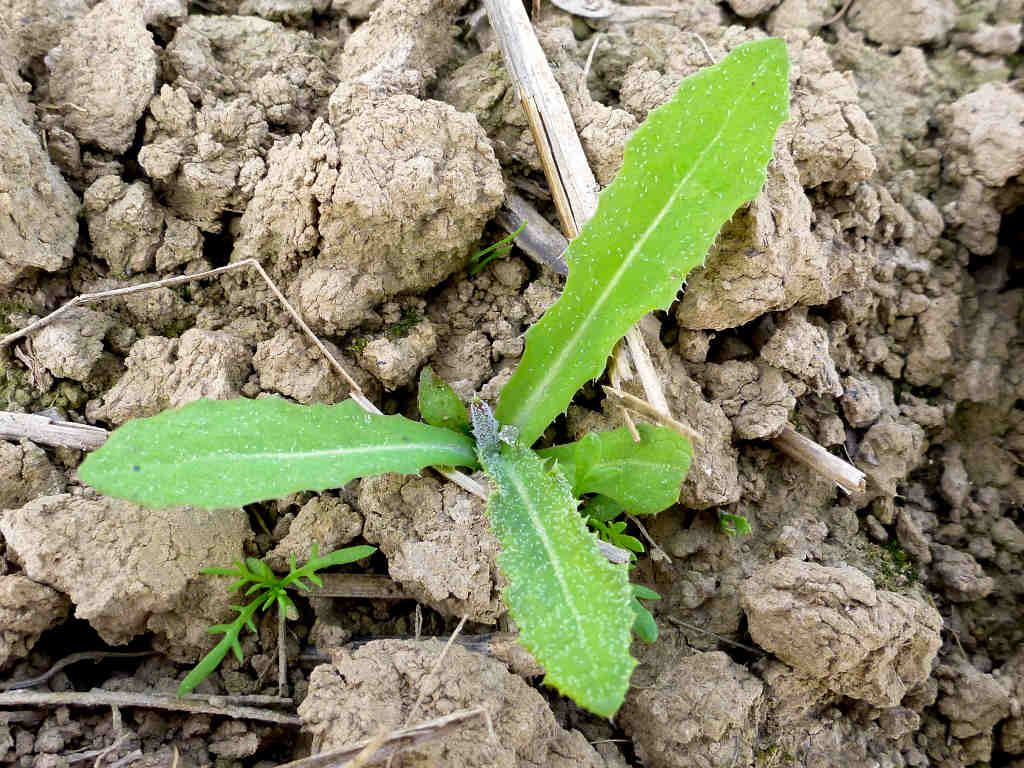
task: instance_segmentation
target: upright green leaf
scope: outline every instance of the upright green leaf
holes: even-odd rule
[[[443,427],[468,434],[470,430],[470,426],[466,408],[447,382],[441,378],[427,365],[421,371],[419,379],[418,404],[421,416],[426,423],[438,427]]]
[[[601,433],[589,433],[580,441],[539,451],[539,456],[556,459],[571,485],[574,494],[597,493],[614,500],[634,514],[654,514],[674,504],[678,499],[681,485],[690,466],[692,451],[689,439],[665,427],[637,424],[642,442],[634,442],[628,430],[623,428]]]
[[[390,472],[413,474],[430,465],[475,465],[474,443],[470,437],[403,418],[365,413],[351,400],[335,405],[299,406],[275,397],[257,400],[201,401],[148,418],[130,421],[113,432],[103,447],[89,455],[78,471],[81,479],[103,493],[155,507],[191,505],[209,508],[238,506],[303,490],[319,490],[341,486],[357,477]]]
[[[741,204],[755,198],[763,185],[776,130],[788,116],[788,60],[784,41],[768,39],[736,47],[723,61],[684,80],[674,98],[651,113],[627,144],[623,167],[613,183],[601,195],[597,211],[565,253],[570,270],[564,294],[527,334],[525,356],[501,394],[496,416],[501,423],[518,426],[523,443],[530,445],[565,407],[582,384],[600,375],[613,345],[644,313],[669,306],[690,270],[701,263],[720,228]]]
[[[502,597],[519,627],[520,639],[546,671],[545,681],[595,714],[610,717],[621,707],[635,662],[629,651],[634,613],[631,607],[632,594],[625,567],[610,564],[599,552],[576,507],[576,502],[565,479],[531,451],[518,445],[497,443],[480,452],[480,462],[496,484],[487,504],[491,527],[503,547],[498,561],[509,582]]]

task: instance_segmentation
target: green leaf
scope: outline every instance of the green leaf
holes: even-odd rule
[[[730,536],[735,536],[741,534],[752,534],[752,529],[745,516],[726,513],[719,513],[719,524],[721,529]]]
[[[601,433],[590,433],[577,442],[538,451],[539,456],[556,459],[571,484],[574,494],[597,493],[616,501],[632,513],[641,515],[654,514],[674,504],[678,499],[681,485],[691,464],[692,448],[688,439],[665,427],[637,424],[641,442],[634,442],[628,430],[623,428]]]
[[[467,270],[470,277],[474,276],[484,269],[491,261],[500,256],[507,254],[511,249],[516,237],[526,228],[527,223],[525,219],[517,230],[487,248],[480,251],[475,254],[470,258]]]
[[[634,623],[632,629],[633,633],[640,639],[649,644],[656,642],[658,635],[658,628],[653,616],[648,609],[644,606],[634,597],[631,602],[634,613]]]
[[[470,430],[469,419],[465,407],[448,383],[439,377],[428,365],[422,369],[419,378],[418,403],[421,416],[427,424],[437,427],[443,427],[467,434]]]
[[[755,198],[763,185],[776,130],[788,116],[788,60],[784,41],[769,39],[738,46],[723,61],[684,80],[673,99],[652,112],[626,145],[624,165],[613,183],[601,194],[598,209],[565,253],[570,270],[564,294],[527,334],[525,354],[511,379],[503,389],[496,414],[500,423],[518,426],[523,444],[531,445],[553,419],[566,408],[577,390],[588,380],[600,376],[613,345],[648,311],[668,308],[689,271],[702,263],[718,231],[740,205]]]
[[[612,565],[597,551],[594,535],[587,530],[567,483],[558,472],[545,466],[545,462],[523,446],[496,443],[488,450],[480,450],[480,461],[497,486],[489,497],[488,510],[492,530],[503,546],[498,560],[508,582],[502,597],[519,627],[520,639],[546,671],[545,681],[597,715],[611,717],[622,704],[636,660],[629,655],[630,631],[635,616],[630,607],[631,593],[625,567]]]
[[[299,406],[275,397],[256,400],[201,401],[149,418],[131,421],[114,431],[102,447],[88,456],[78,471],[81,479],[103,493],[155,507],[193,505],[208,508],[235,507],[261,500],[279,498],[300,490],[320,490],[342,486],[356,477],[391,472],[413,474],[430,465],[475,465],[474,444],[469,437],[400,417],[366,414],[351,400],[332,406],[319,405]]]
[[[641,603],[639,599],[660,599],[660,594],[648,588],[638,584],[631,584],[632,594],[631,604],[635,615],[632,631],[639,638],[648,644],[656,642],[658,635],[658,629],[655,619],[648,609]]]
[[[618,517],[627,511],[621,504],[605,496],[599,494],[593,496],[585,501],[581,511],[585,518],[595,520],[599,522],[608,522]],[[565,467],[561,465],[559,468],[564,471]]]
[[[209,627],[207,632],[214,633],[223,632],[224,636],[216,646],[193,668],[179,685],[178,696],[183,696],[190,692],[213,672],[220,664],[229,651],[233,650],[239,661],[243,658],[238,638],[242,630],[247,626],[256,631],[252,619],[263,599],[262,595],[243,607],[231,606],[240,613],[231,624],[222,624]]]
[[[631,584],[631,586],[634,596],[641,599],[654,600],[661,599],[661,595],[655,591],[649,588],[639,584]]]
[[[368,557],[378,550],[373,546],[363,545],[336,550],[324,556],[318,556],[316,542],[314,542],[310,559],[300,568],[296,568],[293,561],[290,573],[281,580],[280,584],[282,588],[293,582],[295,582],[304,589],[309,589],[299,579],[308,578],[319,586],[321,582],[314,572],[330,567],[349,563]]]

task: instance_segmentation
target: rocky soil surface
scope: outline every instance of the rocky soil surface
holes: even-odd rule
[[[642,557],[631,578],[658,591],[659,642],[633,646],[640,662],[624,707],[612,723],[591,717],[543,686],[528,658],[455,646],[435,673],[442,636],[468,615],[467,636],[505,629],[494,541],[478,500],[437,476],[386,476],[238,510],[151,510],[100,496],[76,481],[82,451],[0,440],[0,676],[31,678],[75,650],[156,650],[156,655],[65,668],[43,684],[45,690],[170,690],[213,642],[205,627],[232,617],[223,580],[198,571],[248,554],[285,568],[288,557],[365,541],[381,551],[357,569],[391,575],[410,599],[303,599],[284,648],[301,728],[151,709],[7,708],[0,717],[0,763],[49,768],[84,759],[137,766],[267,766],[375,736],[382,729],[482,705],[494,728],[477,721],[395,760],[401,766],[731,766],[1024,767],[1024,74],[1023,0],[854,0],[839,19],[840,0],[663,0],[628,19],[619,5],[604,20],[576,17],[543,0],[535,25],[601,185],[615,177],[628,136],[686,77],[741,43],[774,34],[789,43],[793,117],[781,128],[763,194],[733,217],[673,308],[642,324],[672,410],[704,435],[677,506],[645,522],[659,555]],[[466,259],[502,235],[493,220],[506,194],[517,192],[555,221],[536,148],[491,33],[474,0],[8,0],[0,5],[0,334],[22,327],[77,295],[256,258],[382,409],[416,416],[415,379],[427,363],[462,396],[494,400],[523,351],[523,333],[558,296],[563,278],[517,251],[470,277]],[[348,391],[251,270],[78,307],[45,329],[0,351],[0,409],[110,427],[198,399],[280,395],[302,403],[341,401]],[[219,694],[277,693],[277,624],[270,616],[199,690]],[[770,441],[788,424],[866,472],[867,490],[852,496],[776,451]],[[543,439],[561,441],[616,422],[594,390],[585,390]],[[754,533],[727,537],[718,515],[745,515]]]

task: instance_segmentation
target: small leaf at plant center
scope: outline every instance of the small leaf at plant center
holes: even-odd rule
[[[418,402],[420,413],[424,422],[433,426],[447,428],[466,434],[470,433],[470,424],[466,408],[447,382],[441,378],[427,365],[421,371],[419,379]]]

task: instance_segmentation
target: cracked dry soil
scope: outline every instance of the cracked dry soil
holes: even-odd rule
[[[839,0],[663,0],[640,20],[581,19],[543,1],[534,28],[560,83],[598,181],[611,182],[630,133],[685,77],[741,43],[770,34],[786,39],[791,57],[792,119],[781,128],[763,193],[733,217],[673,308],[642,323],[672,409],[705,435],[678,505],[646,523],[667,558],[642,557],[632,577],[663,594],[653,607],[662,639],[633,649],[640,660],[627,701],[613,724],[587,715],[539,684],[536,667],[503,635],[453,648],[438,676],[431,673],[443,636],[467,615],[466,637],[505,629],[493,540],[479,502],[437,476],[386,476],[238,510],[148,510],[96,495],[75,480],[81,451],[0,440],[0,675],[29,679],[72,651],[155,649],[155,656],[67,667],[44,683],[44,690],[170,691],[213,641],[204,628],[231,616],[223,582],[198,570],[251,554],[282,567],[290,556],[367,541],[382,552],[356,569],[391,576],[407,599],[310,598],[287,635],[288,680],[302,728],[148,709],[14,708],[0,715],[0,762],[26,767],[64,766],[117,742],[100,763],[139,766],[268,766],[374,736],[382,726],[402,726],[419,697],[418,720],[481,704],[491,713],[497,741],[477,722],[398,758],[400,766],[885,766],[1024,766],[1024,193],[1023,0],[854,0],[838,20]],[[537,152],[493,37],[474,0],[8,0],[0,5],[0,331],[19,328],[75,295],[256,258],[384,410],[415,415],[414,379],[428,363],[460,393],[493,401],[523,351],[523,333],[558,296],[562,278],[516,251],[469,278],[466,258],[501,235],[494,219],[504,196],[515,191],[554,221]],[[0,353],[0,408],[110,427],[200,398],[281,395],[303,403],[340,401],[348,393],[253,274],[242,272],[89,305]],[[208,693],[276,693],[277,623],[271,616],[201,689]],[[851,497],[775,451],[768,441],[788,423],[867,473],[867,491]],[[585,390],[544,439],[560,441],[615,424],[595,391]],[[717,512],[747,516],[754,535],[729,539],[717,527]]]

